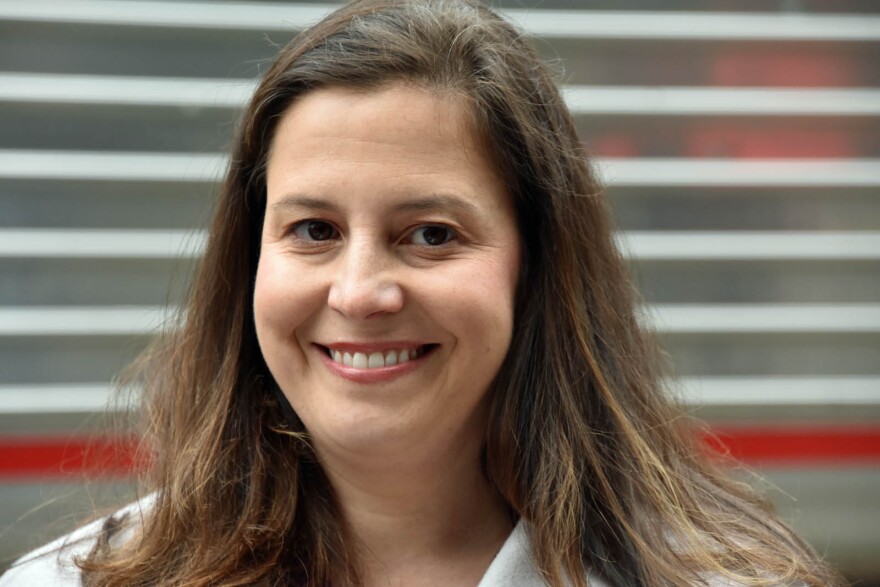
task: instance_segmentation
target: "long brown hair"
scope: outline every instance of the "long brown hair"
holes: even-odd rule
[[[614,240],[605,199],[552,77],[518,31],[475,0],[357,0],[293,39],[267,71],[244,114],[208,241],[179,330],[167,334],[138,365],[137,380],[145,390],[146,445],[151,452],[145,487],[156,492],[154,503],[135,537],[115,549],[105,542],[81,563],[87,585],[330,584],[359,582],[358,556],[330,485],[309,446],[306,432],[270,377],[257,346],[251,308],[265,200],[265,165],[277,122],[297,97],[315,88],[337,85],[367,89],[402,81],[462,97],[515,202],[524,254],[511,348],[495,383],[485,449],[486,473],[515,514],[526,521],[536,565],[549,585],[586,585],[586,567],[616,585],[691,585],[723,576],[748,585],[800,583],[818,586],[835,585],[838,577],[762,505],[747,486],[730,481],[707,460],[693,440],[694,428],[662,390],[663,362],[636,315],[637,298]]]

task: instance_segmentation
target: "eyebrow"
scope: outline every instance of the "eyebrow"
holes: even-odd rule
[[[479,215],[479,209],[472,203],[458,196],[449,194],[432,194],[427,196],[405,201],[398,204],[393,207],[393,211],[437,211],[451,209],[471,215]]]
[[[397,204],[392,207],[392,212],[411,211],[437,211],[449,209],[472,215],[479,215],[479,208],[472,203],[456,195],[448,194],[431,194],[426,196],[408,200]],[[295,195],[286,196],[271,206],[272,210],[281,210],[297,208],[304,208],[325,211],[337,211],[338,207],[333,203],[323,199],[305,195]]]
[[[334,211],[338,208],[332,203],[322,199],[304,195],[288,195],[283,198],[271,206],[272,210],[280,211],[281,210],[299,208],[306,208],[325,211]]]

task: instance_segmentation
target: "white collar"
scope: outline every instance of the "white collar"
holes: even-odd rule
[[[532,561],[528,537],[524,522],[520,520],[515,527],[493,560],[479,584],[478,587],[505,587],[513,585],[520,587],[545,587],[546,583],[542,579]]]
[[[546,583],[541,576],[533,561],[526,523],[521,518],[493,560],[477,587],[546,587]],[[609,587],[608,583],[588,571],[588,586],[593,587]]]

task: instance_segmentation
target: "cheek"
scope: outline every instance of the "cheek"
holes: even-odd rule
[[[279,297],[282,293],[274,280],[274,276],[268,262],[261,258],[259,262],[255,280],[253,299],[253,306],[254,316],[258,337],[262,338],[265,332],[272,329],[273,316],[276,320],[278,316],[276,309],[279,305]]]
[[[450,320],[459,325],[456,335],[459,344],[465,345],[472,354],[481,361],[500,362],[506,354],[512,336],[514,304],[518,261],[505,258],[495,258],[491,262],[483,263],[456,279],[457,287],[450,289],[444,300]]]
[[[490,298],[494,300],[499,337],[503,337],[503,349],[499,360],[503,360],[506,355],[513,335],[516,294],[519,282],[520,270],[520,253],[519,242],[517,238],[513,238],[509,247],[505,249],[505,254],[498,261],[496,270],[493,274],[494,281],[490,285]]]
[[[293,341],[296,332],[308,319],[314,308],[318,296],[316,292],[305,287],[309,280],[295,277],[287,267],[272,257],[264,257],[260,259],[255,280],[253,308],[255,325],[258,341],[267,362],[271,362],[271,355],[280,350],[279,345],[286,345]]]

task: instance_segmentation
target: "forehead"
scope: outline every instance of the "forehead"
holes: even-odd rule
[[[299,96],[284,113],[279,124],[279,132],[286,126],[288,131],[294,126],[305,132],[322,129],[326,132],[333,132],[334,128],[327,127],[328,122],[339,122],[346,126],[353,122],[358,123],[349,130],[367,133],[386,130],[390,122],[394,122],[400,129],[409,128],[415,125],[429,125],[426,131],[442,128],[459,135],[459,139],[474,139],[473,127],[467,98],[457,93],[403,82],[394,82],[371,88],[363,88],[333,85],[312,90]]]
[[[270,149],[270,160],[279,150],[290,147],[285,139],[292,137],[296,141],[323,139],[352,139],[376,143],[415,139],[425,147],[450,146],[466,150],[475,148],[478,142],[472,129],[470,113],[463,97],[454,94],[429,90],[422,87],[402,83],[385,85],[375,89],[365,89],[335,86],[313,90],[299,97],[283,114]],[[329,148],[333,145],[328,142],[324,148]]]
[[[284,192],[321,189],[349,190],[353,194],[366,188],[359,180],[373,182],[375,188],[389,188],[392,184],[404,192],[410,186],[419,189],[426,183],[443,183],[439,188],[475,192],[504,189],[504,182],[497,172],[475,132],[467,100],[461,96],[403,84],[394,84],[371,90],[334,87],[317,89],[301,96],[281,117],[271,146],[267,168],[267,188],[269,199],[276,199]]]

